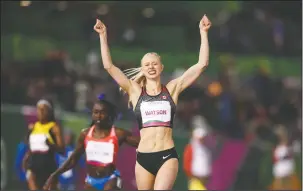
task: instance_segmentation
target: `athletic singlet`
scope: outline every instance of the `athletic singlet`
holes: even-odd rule
[[[176,109],[176,106],[170,94],[167,89],[163,84],[162,87],[160,94],[153,96],[148,95],[144,87],[143,89],[142,87],[142,91],[134,111],[138,122],[139,127],[140,131],[143,128],[161,126],[173,128],[173,121]]]
[[[41,124],[40,122],[36,122],[29,136],[29,148],[31,152],[30,164],[30,168],[33,169],[42,169],[46,167],[52,168],[56,168],[55,153],[55,151],[51,150],[47,144],[46,141],[47,140],[52,144],[54,144],[54,138],[52,134],[51,133],[51,129],[57,124],[54,122],[49,122],[45,124]]]
[[[49,147],[46,143],[46,139],[47,140],[52,144],[54,144],[54,140],[52,136],[50,131],[53,126],[57,123],[53,122],[49,122],[45,124],[41,124],[40,122],[36,122],[29,136],[29,147],[32,153],[48,153],[49,149]]]
[[[86,136],[85,141],[85,148],[87,165],[88,164],[96,166],[107,166],[111,164],[115,164],[119,147],[119,141],[117,135],[116,137],[115,129],[116,128],[112,127],[109,136],[105,137],[106,138],[99,139],[93,138],[92,134],[94,129],[95,129],[95,126],[92,126]]]

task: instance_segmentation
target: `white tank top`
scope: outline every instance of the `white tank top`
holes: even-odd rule
[[[275,160],[273,168],[273,173],[274,177],[280,177],[278,178],[285,177],[291,175],[294,171],[295,166],[295,162],[292,156],[292,154],[290,148],[286,145],[278,145],[274,151],[274,160]],[[285,158],[286,157],[288,158]]]

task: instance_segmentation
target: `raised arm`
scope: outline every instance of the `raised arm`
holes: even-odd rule
[[[98,19],[94,27],[94,30],[99,34],[100,42],[101,54],[103,65],[104,67],[107,71],[114,79],[119,85],[122,89],[128,93],[129,93],[131,88],[132,84],[131,82],[123,72],[117,67],[112,63],[112,61],[108,44],[107,39],[107,33],[105,25]]]
[[[178,94],[191,85],[196,80],[205,69],[208,65],[209,61],[209,50],[208,35],[208,31],[211,25],[211,23],[207,17],[208,16],[204,15],[200,22],[199,27],[200,29],[201,43],[198,62],[183,73],[183,75],[178,78],[171,81],[167,84],[167,88],[171,91],[169,92],[174,92]]]
[[[134,147],[138,147],[140,141],[140,137],[139,136],[135,136],[129,131],[119,128],[115,127],[116,133],[119,139],[119,143],[121,144],[125,143],[129,145]]]
[[[63,166],[59,167],[54,173],[53,172],[46,182],[44,186],[44,190],[49,190],[52,188],[54,181],[58,176],[67,171],[73,168],[77,165],[77,163],[81,157],[85,150],[84,147],[84,140],[86,136],[87,132],[87,129],[86,129],[82,131],[78,139],[76,147],[72,154],[69,157],[62,165]]]

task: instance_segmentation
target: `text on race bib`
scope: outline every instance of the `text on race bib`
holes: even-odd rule
[[[169,102],[167,101],[154,101],[150,102],[142,102],[140,108],[142,118],[142,122],[143,124],[153,122],[169,122],[171,119],[171,107]]]
[[[86,153],[87,161],[93,161],[103,163],[112,163],[114,158],[114,144],[112,143],[106,142],[102,142],[88,141],[86,148]]]

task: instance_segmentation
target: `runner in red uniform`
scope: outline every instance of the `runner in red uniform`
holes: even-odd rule
[[[126,143],[137,148],[140,138],[138,137],[132,136],[131,132],[113,126],[114,119],[117,117],[114,105],[104,99],[104,95],[101,96],[99,96],[99,102],[95,103],[92,112],[92,119],[93,121],[91,127],[83,130],[82,131],[79,137],[76,148],[67,161],[50,176],[43,189],[49,190],[53,182],[59,175],[68,170],[73,168],[84,152],[86,154],[87,170],[85,189],[89,190],[93,189],[100,190],[121,189],[120,173],[116,168],[116,160],[119,147],[122,143]]]

